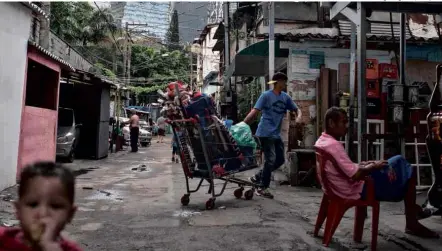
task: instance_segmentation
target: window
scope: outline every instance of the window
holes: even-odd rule
[[[59,73],[31,59],[28,59],[28,64],[26,86],[26,92],[25,105],[30,106],[55,110],[57,109],[58,89]]]

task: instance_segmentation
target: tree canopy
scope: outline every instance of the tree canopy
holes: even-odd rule
[[[174,10],[171,20],[170,25],[168,31],[166,35],[166,43],[169,50],[178,50],[182,48],[179,43],[179,28],[178,15],[177,10]]]
[[[80,44],[84,46],[90,43],[97,43],[104,40],[108,35],[109,32],[114,32],[116,29],[113,18],[109,9],[107,8],[99,10],[94,8],[87,2],[66,2],[51,2],[51,29],[59,36],[73,45]]]
[[[94,64],[92,72],[111,79],[116,78],[122,82],[126,82],[123,75],[123,56],[118,48],[114,47],[116,42],[119,46],[124,45],[119,41],[124,41],[125,35],[125,31],[117,28],[109,9],[103,8],[99,10],[94,8],[87,2],[51,2],[51,30],[73,46],[85,57]],[[164,88],[166,84],[172,81],[180,80],[186,82],[190,81],[188,72],[190,59],[181,49],[179,45],[178,20],[178,13],[175,11],[172,18],[166,38],[167,47],[159,50],[147,46],[132,44],[131,63],[131,76],[130,87],[137,95],[145,95],[146,93],[155,92],[160,88]]]

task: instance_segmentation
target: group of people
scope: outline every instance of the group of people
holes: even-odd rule
[[[384,160],[355,163],[349,158],[342,144],[339,140],[347,134],[348,124],[348,118],[345,110],[337,107],[333,107],[327,110],[325,117],[325,130],[315,143],[315,147],[328,153],[333,157],[337,166],[330,162],[326,163],[325,171],[326,177],[331,185],[332,193],[343,198],[356,199],[365,199],[365,189],[364,178],[369,175],[374,180],[376,199],[380,201],[389,201],[394,202],[403,200],[405,205],[406,233],[429,238],[439,238],[438,234],[430,230],[417,221],[428,217],[432,214],[416,204],[416,173],[408,162],[400,155]],[[284,164],[284,146],[280,135],[283,118],[288,110],[296,115],[296,124],[301,122],[301,111],[285,92],[288,79],[284,73],[276,73],[268,84],[273,84],[273,89],[262,93],[252,110],[243,121],[251,124],[258,114],[262,114],[256,133],[260,140],[263,150],[265,161],[263,169],[249,179],[259,186],[257,193],[268,198],[274,198],[268,190],[272,172]]]
[[[75,194],[75,178],[72,172],[67,168],[52,162],[41,162],[24,168],[20,176],[20,184],[18,191],[19,198],[15,204],[16,214],[20,224],[20,228],[0,228],[0,251],[16,250],[31,251],[35,250],[54,251],[74,251],[81,250],[75,243],[61,237],[60,233],[72,219],[77,209],[74,202]],[[401,156],[395,156],[386,161],[369,161],[355,164],[349,157],[339,139],[347,134],[348,117],[345,111],[336,107],[332,107],[326,113],[324,123],[325,130],[314,145],[331,155],[335,160],[336,165],[331,162],[326,163],[325,172],[333,193],[343,198],[360,199],[365,199],[365,185],[363,180],[368,174],[374,179],[376,198],[381,201],[395,201],[404,200],[406,225],[404,230],[410,234],[430,238],[439,238],[438,234],[421,225],[418,221],[431,215],[416,204],[416,177],[415,172],[407,161]],[[256,134],[261,139],[265,160],[264,168],[250,179],[260,187],[257,193],[268,198],[274,198],[268,189],[270,182],[271,173],[284,163],[284,146],[280,135],[282,119],[288,110],[295,113],[297,123],[301,122],[301,113],[299,109],[289,96],[284,91],[287,86],[287,76],[281,73],[277,73],[272,78],[273,89],[262,93],[255,106],[243,121],[250,124],[258,114],[262,113],[261,119]],[[136,152],[135,139],[139,130],[139,118],[135,113],[130,120],[132,150]],[[174,147],[174,154],[178,149]]]

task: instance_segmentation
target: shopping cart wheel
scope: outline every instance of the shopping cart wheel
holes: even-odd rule
[[[213,198],[209,199],[206,203],[206,210],[210,210],[214,209],[215,205],[215,200],[216,199]]]
[[[190,200],[190,195],[188,194],[186,194],[182,196],[181,199],[181,203],[183,206],[187,206],[189,204]]]
[[[254,194],[254,193],[253,189],[249,189],[251,190],[247,190],[244,195],[244,196],[246,200],[251,200],[253,198]]]
[[[244,188],[242,186],[241,188],[237,188],[239,189],[234,190],[234,196],[238,199],[239,199],[243,196],[243,192]]]

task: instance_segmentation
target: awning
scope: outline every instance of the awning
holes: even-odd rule
[[[220,23],[213,37],[213,39],[219,40],[223,40],[224,38],[224,32],[225,34],[224,25],[221,23]]]
[[[224,79],[226,80],[233,76],[253,76],[255,77],[268,75],[269,62],[269,45],[268,40],[264,40],[249,46],[245,48],[235,55],[228,68],[225,73]],[[275,69],[279,68],[278,66],[283,64],[287,61],[287,57],[284,57],[280,49],[280,42],[277,40],[275,40]]]
[[[218,51],[220,52],[224,50],[224,40],[220,39],[222,40],[217,40],[217,41],[213,47],[212,50],[212,52]]]

